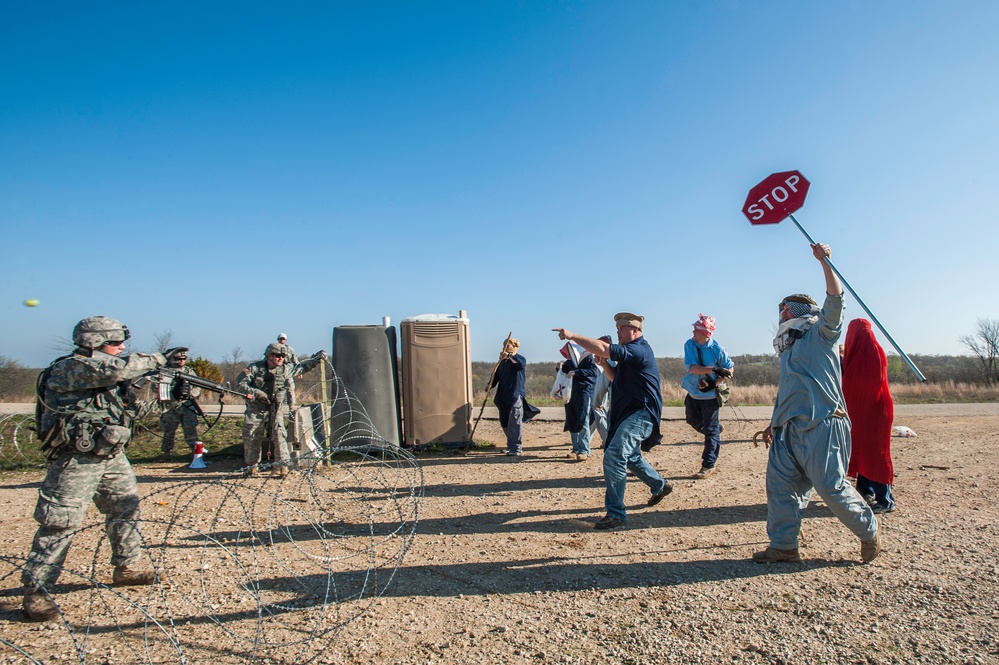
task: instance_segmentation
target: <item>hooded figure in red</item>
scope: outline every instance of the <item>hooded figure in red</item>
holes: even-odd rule
[[[875,338],[870,321],[856,318],[850,322],[846,336],[842,372],[843,391],[851,424],[852,447],[848,475],[857,477],[857,489],[871,504],[875,513],[891,512],[896,508],[891,489],[894,476],[890,448],[894,407],[888,384],[886,354]]]

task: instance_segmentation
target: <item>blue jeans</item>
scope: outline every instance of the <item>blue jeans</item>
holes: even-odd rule
[[[507,450],[510,452],[522,452],[522,432],[523,410],[523,402],[521,396],[517,398],[510,410],[507,426],[504,430],[507,438]]]
[[[716,464],[720,448],[720,437],[721,427],[719,419],[719,412],[720,408],[715,397],[708,399],[696,399],[688,394],[685,398],[685,417],[688,424],[704,436],[704,448],[702,454],[702,466],[706,468],[713,468]]]
[[[589,417],[584,419],[583,426],[579,432],[570,432],[572,444],[572,453],[590,455],[590,443],[591,435]]]
[[[875,482],[859,474],[857,476],[856,489],[861,495],[866,497],[873,496],[877,505],[889,510],[894,509],[895,503],[892,492],[892,485]]]
[[[631,414],[618,426],[613,437],[608,443],[603,458],[603,466],[606,489],[605,494],[605,507],[607,515],[624,521],[627,519],[624,499],[628,470],[633,471],[636,477],[647,485],[653,494],[659,493],[666,487],[667,481],[643,458],[640,443],[651,434],[654,426],[651,415],[643,410]]]

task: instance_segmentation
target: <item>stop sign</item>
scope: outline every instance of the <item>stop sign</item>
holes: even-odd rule
[[[778,223],[803,206],[810,183],[796,170],[772,174],[751,189],[742,210],[751,223],[755,225]]]

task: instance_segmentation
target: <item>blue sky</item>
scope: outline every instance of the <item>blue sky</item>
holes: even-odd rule
[[[812,186],[797,219],[814,238],[832,245],[834,263],[905,351],[920,354],[957,354],[979,318],[999,318],[996,215],[999,192],[998,3],[990,2],[472,2],[272,3],[1,3],[0,16],[0,218],[6,243],[0,270],[0,353],[35,367],[48,363],[79,318],[99,313],[121,319],[133,330],[132,350],[149,350],[166,330],[197,353],[218,361],[235,347],[254,357],[282,330],[300,353],[330,348],[333,328],[432,313],[469,312],[473,359],[493,361],[511,330],[529,361],[555,360],[559,345],[552,326],[595,336],[613,331],[613,313],[624,309],[646,315],[646,335],[658,356],[679,356],[699,311],[718,318],[717,338],[731,354],[770,352],[779,298],[793,292],[822,293],[821,271],[793,223],[753,228],[740,212],[749,189],[772,172],[800,169]],[[851,297],[847,317],[866,316]]]

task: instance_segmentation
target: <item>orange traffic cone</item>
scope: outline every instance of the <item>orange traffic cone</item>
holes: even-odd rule
[[[198,441],[195,445],[194,450],[194,454],[192,462],[189,467],[192,469],[202,469],[207,467],[203,459],[204,447],[202,442]]]

